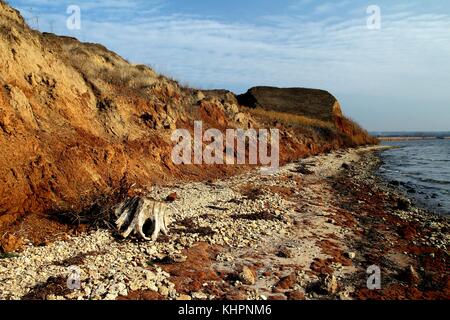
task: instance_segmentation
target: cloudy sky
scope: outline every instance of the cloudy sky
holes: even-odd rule
[[[255,85],[290,86],[327,89],[340,100],[345,113],[372,131],[439,131],[450,130],[450,1],[446,0],[374,0],[370,1],[356,0],[321,1],[315,0],[231,0],[225,1],[203,0],[106,0],[102,1],[84,0],[9,0],[10,4],[19,9],[32,27],[45,31],[74,36],[83,41],[102,43],[132,62],[148,64],[158,71],[178,79],[181,83],[201,88],[226,88],[240,93]],[[71,13],[66,11],[69,5],[78,5],[81,10],[81,30],[69,30],[66,22]],[[372,5],[379,7],[381,20],[376,19]],[[373,28],[376,22],[380,22],[380,29]]]

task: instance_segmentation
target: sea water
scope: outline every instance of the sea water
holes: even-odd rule
[[[433,140],[424,140],[383,142],[384,145],[397,147],[383,152],[381,156],[383,163],[380,168],[380,173],[388,180],[400,185],[410,196],[430,209],[438,213],[450,215],[450,139],[435,139]]]

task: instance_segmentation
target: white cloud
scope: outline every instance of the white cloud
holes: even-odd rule
[[[447,87],[450,82],[450,16],[445,14],[415,14],[410,5],[403,11],[394,10],[382,11],[382,30],[367,30],[365,8],[353,9],[351,17],[343,18],[332,14],[316,20],[300,15],[262,17],[258,24],[225,22],[201,17],[181,14],[163,15],[160,11],[146,14],[140,14],[121,21],[101,15],[101,10],[91,2],[92,10],[96,9],[100,14],[89,15],[83,23],[83,29],[74,35],[86,40],[102,43],[134,62],[148,63],[160,71],[199,87],[225,87],[240,91],[254,85],[300,86],[323,88],[342,96],[357,95],[392,97],[396,101],[403,96],[414,97],[423,102],[423,96],[438,97],[437,101],[450,101],[450,94]],[[68,33],[64,28],[65,15],[52,13],[41,16],[41,27],[52,18],[57,32]],[[100,4],[105,8],[121,10],[122,2],[110,0]],[[322,6],[321,12],[348,5],[348,0]],[[450,115],[442,116],[450,124]],[[134,6],[140,7],[140,1],[133,1]],[[382,108],[403,108],[397,105]],[[307,4],[304,0],[296,4]],[[356,110],[355,104],[349,110]]]
[[[347,0],[343,1],[338,1],[328,2],[322,3],[316,6],[314,10],[314,13],[319,14],[332,14],[335,12],[340,12],[340,10],[344,7],[348,6],[351,2]]]

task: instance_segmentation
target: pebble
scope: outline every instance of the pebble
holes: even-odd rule
[[[354,252],[347,252],[346,255],[349,259],[354,259],[356,257],[356,253]]]
[[[250,285],[251,285],[255,284],[256,280],[255,273],[249,267],[245,266],[244,266],[241,273],[239,274],[239,278],[243,284]]]
[[[202,292],[195,292],[192,294],[192,298],[194,299],[201,300],[206,300],[208,299],[208,295]]]
[[[338,286],[337,278],[333,275],[324,274],[320,276],[321,280],[321,289],[328,293],[329,294],[335,294],[337,290]]]
[[[169,288],[165,287],[167,286],[160,285],[158,288],[158,292],[163,296],[167,297],[169,294]]]
[[[192,300],[192,297],[188,295],[184,294],[179,295],[177,298],[176,296],[176,300],[183,301],[187,301]]]

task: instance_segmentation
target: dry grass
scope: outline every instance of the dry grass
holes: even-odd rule
[[[151,87],[155,83],[155,79],[150,75],[131,65],[122,65],[113,69],[107,68],[103,68],[99,70],[99,75],[102,80],[108,83],[117,87],[126,87],[132,90],[136,90],[145,89]]]
[[[271,121],[278,121],[286,125],[294,127],[315,127],[327,129],[335,129],[333,123],[311,118],[304,116],[287,113],[280,112],[269,110],[265,110],[261,108],[251,109],[249,108],[248,110],[252,116],[263,119]]]
[[[355,121],[349,118],[343,117],[339,117],[336,122],[342,132],[344,132],[354,146],[365,145],[374,145],[379,144],[379,140],[372,136]]]
[[[379,140],[369,135],[369,133],[353,120],[345,117],[336,117],[335,122],[334,123],[299,115],[274,111],[270,110],[266,110],[259,108],[254,109],[246,108],[247,111],[253,116],[267,122],[274,122],[276,121],[288,126],[305,131],[305,135],[319,135],[318,140],[322,139],[329,140],[335,139],[339,135],[346,141],[346,145],[351,146],[356,146],[374,144],[378,144]]]
[[[75,46],[69,50],[68,59],[69,63],[92,81],[96,79],[119,88],[127,88],[133,90],[139,90],[151,87],[157,80],[157,75],[153,70],[146,66],[142,65],[133,65],[117,56],[112,54],[107,51],[103,51],[99,48],[91,47],[85,45],[82,47]]]

